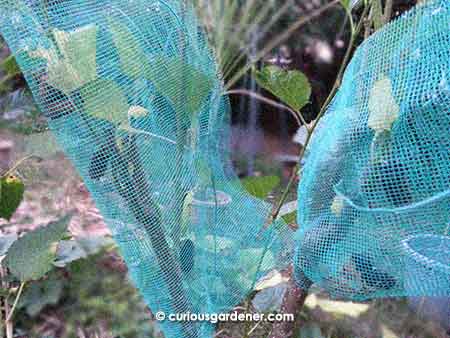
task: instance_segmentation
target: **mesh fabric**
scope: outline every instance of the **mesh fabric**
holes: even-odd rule
[[[25,0],[0,0],[0,29],[23,72],[36,100],[59,144],[78,170],[115,237],[133,279],[153,313],[215,313],[227,311],[243,299],[261,275],[291,260],[292,236],[281,221],[264,231],[260,231],[270,210],[270,206],[246,193],[233,171],[229,158],[229,103],[222,94],[222,86],[214,58],[192,10],[178,1],[71,0],[49,1]],[[166,320],[161,324],[166,337],[212,337],[213,326],[200,322],[170,322]]]
[[[321,121],[309,147],[306,163],[301,172],[301,181],[298,193],[299,202],[298,221],[300,227],[295,263],[299,284],[304,285],[305,277],[327,289],[333,296],[354,299],[407,295],[450,295],[450,231],[450,2],[446,0],[434,0],[423,2],[366,40],[357,50],[345,73],[341,88]]]

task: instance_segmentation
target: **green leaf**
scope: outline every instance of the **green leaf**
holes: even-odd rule
[[[113,40],[120,58],[122,71],[130,78],[135,79],[143,75],[144,69],[148,69],[148,59],[138,41],[127,27],[127,26],[112,18],[108,18],[109,25],[112,35]]]
[[[241,183],[248,192],[253,196],[260,199],[265,199],[269,194],[272,191],[279,185],[280,181],[279,177],[275,176],[264,176],[260,177],[247,177],[241,180]]]
[[[0,65],[0,66],[8,76],[8,77],[12,77],[21,74],[21,71],[18,65],[14,56],[10,55],[11,56],[6,57]]]
[[[140,45],[138,40],[127,26],[116,20],[109,18],[109,24],[114,42],[121,62],[122,71],[129,77],[133,79],[144,77],[152,82],[160,94],[167,98],[171,103],[177,114],[187,115],[189,119],[192,114],[198,111],[209,94],[214,82],[215,74],[206,74],[185,62],[179,57],[170,57],[158,56],[151,61]]]
[[[282,219],[287,223],[285,224],[290,224],[298,222],[297,221],[297,211],[296,211],[289,213],[282,216]]]
[[[96,26],[90,25],[68,32],[62,31],[56,29],[53,30],[54,39],[58,47],[59,54],[55,48],[46,49],[42,48],[29,52],[30,57],[44,59],[47,61],[48,73],[48,82],[53,86],[68,95],[72,92],[78,89],[97,78],[96,49],[96,38],[97,30]]]
[[[40,279],[52,268],[52,264],[56,256],[56,248],[55,243],[59,241],[64,236],[71,218],[71,216],[66,216],[61,219],[27,233],[16,241],[11,246],[5,259],[5,263],[11,273],[22,282]]]
[[[17,234],[13,233],[11,234],[1,235],[0,238],[0,256],[2,256],[6,254],[8,250],[11,246],[17,239]]]
[[[0,201],[0,217],[5,219],[9,221],[15,212],[22,201],[25,188],[23,182],[18,178],[14,176],[10,176],[8,177],[0,179],[1,190]]]
[[[344,7],[348,12],[351,8],[351,0],[340,0],[340,2],[343,8]]]
[[[214,76],[210,74],[206,74],[189,64],[188,64],[178,57],[165,57],[159,56],[152,61],[151,66],[146,70],[146,78],[152,82],[160,94],[167,98],[171,103],[175,111],[179,114],[186,115],[190,118],[192,114],[198,112],[211,90],[214,82]]]
[[[97,79],[97,80],[89,83],[80,90],[81,95],[84,101],[84,107],[89,114],[96,118],[108,121],[116,125],[120,125],[126,127],[128,126],[128,113],[129,107],[126,96],[120,86],[116,83],[114,81],[102,79]]]
[[[25,308],[28,315],[34,317],[40,313],[45,306],[49,305],[53,305],[57,304],[61,297],[63,292],[63,282],[55,276],[48,279],[31,283],[25,290],[18,304],[19,308]]]
[[[63,267],[70,263],[80,259],[86,258],[90,255],[94,255],[104,248],[112,243],[113,241],[103,236],[93,236],[95,237],[83,238],[78,238],[74,240],[63,240],[58,243],[56,258],[53,264],[58,267]]]
[[[311,86],[307,77],[301,72],[297,70],[286,71],[277,66],[267,66],[261,71],[255,71],[255,78],[259,86],[263,87],[293,109],[298,111],[308,103],[311,95]]]

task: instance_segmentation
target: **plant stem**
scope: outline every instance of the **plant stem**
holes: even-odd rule
[[[339,71],[331,91],[321,108],[316,119],[308,132],[307,138],[299,156],[299,162],[301,161],[305,153],[305,151],[311,140],[312,135],[318,125],[319,121],[323,116],[341,84],[346,67],[352,54],[354,42],[360,31],[368,11],[368,6],[365,6],[360,20],[353,34],[352,35]],[[266,226],[271,224],[277,218],[282,207],[286,200],[290,190],[295,181],[296,174],[299,168],[299,164],[297,164],[283,193],[279,202],[267,221]]]
[[[13,166],[2,175],[2,177],[6,177],[14,173],[17,169],[19,167],[26,161],[32,158],[39,158],[39,157],[34,155],[30,155],[25,157],[24,157],[16,162]]]
[[[383,23],[385,24],[389,22],[391,18],[392,14],[393,4],[393,0],[386,0],[385,7],[384,6]]]
[[[132,185],[128,185],[124,197],[127,201],[131,210],[136,218],[146,231],[150,239],[151,245],[162,273],[165,282],[168,289],[174,311],[178,313],[187,313],[192,307],[189,302],[184,291],[182,274],[172,251],[166,239],[164,228],[162,224],[162,217],[160,208],[152,198],[150,188],[147,182],[145,172],[138,151],[135,134],[130,138],[129,158],[133,169],[131,175],[127,165],[121,171],[121,175],[128,176],[128,181],[135,183]],[[197,337],[197,333],[190,323],[181,323],[183,333],[185,338],[193,338]],[[124,161],[118,149],[116,149],[118,161]]]
[[[172,240],[174,241],[176,250],[180,250],[180,224],[182,224],[183,203],[186,193],[181,181],[184,158],[184,148],[188,126],[185,121],[185,111],[180,111],[179,107],[175,108],[176,122],[176,159],[175,157],[176,165],[174,176],[175,189],[174,204],[174,212],[177,226],[172,229],[171,234]],[[186,60],[187,51],[186,48],[185,34],[184,30],[181,30],[178,37],[180,45],[181,60]],[[181,15],[183,28],[186,20],[187,3],[186,0],[181,0]],[[190,80],[186,78],[187,73],[184,68],[182,68],[182,83],[186,83]],[[181,93],[181,102],[187,103],[187,99],[188,99],[184,90]],[[183,67],[187,66],[187,64],[183,62]],[[193,116],[191,116],[191,124]],[[178,256],[179,252],[176,253]]]
[[[7,297],[0,297],[2,306],[3,304],[4,314],[4,319],[2,316],[2,321],[4,322],[6,338],[13,338],[13,324],[11,321],[7,321],[6,319],[9,315],[10,310]],[[1,284],[2,288],[6,290],[9,289],[9,284],[8,282],[4,280],[4,278],[7,274],[6,269],[1,266],[0,267],[0,274]],[[3,337],[3,333],[2,331],[1,337]]]
[[[11,310],[10,310],[8,315],[6,318],[6,323],[10,322],[13,316],[19,300],[22,294],[24,288],[26,284],[26,282],[21,282],[19,289],[13,304]]]
[[[300,163],[311,140],[312,135],[320,120],[323,116],[341,84],[345,70],[352,54],[355,40],[361,29],[368,13],[369,6],[365,5],[364,9],[357,27],[353,31],[342,63],[334,84],[330,93],[324,103],[313,125],[309,131],[304,145],[299,156],[299,162],[296,166],[291,176],[288,184],[277,206],[269,217],[265,227],[270,226],[277,218],[290,190],[294,183]],[[292,275],[290,279],[290,284],[283,299],[281,312],[290,313],[295,313],[295,323],[278,323],[274,325],[270,338],[280,338],[295,337],[298,333],[300,326],[299,315],[308,294],[309,287],[313,283],[302,273],[302,281],[304,289],[298,287]]]
[[[255,92],[245,89],[233,89],[235,90],[230,90],[224,93],[224,95],[230,95],[235,94],[246,95],[266,103],[272,106],[280,109],[287,110],[294,118],[299,126],[304,125],[307,127],[307,124],[302,115],[302,114],[281,103],[275,101]]]
[[[292,267],[290,267],[290,276],[286,292],[283,298],[281,312],[286,313],[294,314],[294,322],[276,322],[273,326],[269,338],[278,338],[299,337],[300,319],[300,314],[308,294],[308,290],[312,283],[305,278],[303,279],[304,283],[304,287],[303,289],[298,286],[292,276]]]

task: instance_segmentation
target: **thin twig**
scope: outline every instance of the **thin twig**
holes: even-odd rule
[[[308,133],[307,138],[299,156],[299,164],[305,153],[305,151],[310,142],[313,133],[318,125],[319,121],[323,116],[341,84],[344,72],[352,54],[354,42],[360,31],[364,21],[364,19],[367,14],[368,6],[365,6],[361,19],[352,35],[346,52],[335,82],[331,91],[324,103],[317,117]],[[299,167],[298,163],[294,170],[278,204],[268,219],[265,225],[265,228],[271,224],[275,220],[276,220],[282,207],[286,200],[290,190],[295,181]]]
[[[248,332],[249,335],[251,335],[262,322],[263,321],[259,321],[252,327],[254,328],[251,328]]]
[[[22,282],[20,285],[19,289],[13,304],[11,309],[7,317],[6,318],[6,322],[10,322],[13,316],[19,300],[22,294],[24,288],[26,284],[26,282]]]
[[[361,18],[356,28],[352,33],[350,41],[338,74],[332,89],[329,95],[323,105],[310,131],[307,135],[307,138],[299,156],[299,162],[296,166],[291,176],[288,184],[278,204],[268,219],[268,227],[277,218],[291,188],[295,181],[299,167],[299,164],[305,153],[305,151],[310,142],[313,133],[336,93],[341,84],[344,72],[351,56],[355,40],[359,33],[367,16],[369,6],[365,5]],[[303,275],[304,289],[298,287],[292,279],[291,281],[292,285],[288,289],[282,303],[282,310],[296,313],[296,320],[292,326],[285,324],[274,325],[270,338],[276,338],[297,336],[300,325],[299,315],[308,294],[308,290],[311,283],[307,277]]]
[[[26,161],[32,158],[35,158],[40,159],[40,157],[35,155],[29,155],[24,157],[15,163],[16,164],[12,167],[2,175],[2,177],[6,177],[14,173],[17,169],[19,167]]]
[[[280,109],[287,110],[295,119],[299,126],[303,125],[302,124],[306,126],[306,122],[301,114],[302,113],[297,112],[286,105],[283,104],[270,99],[262,95],[252,91],[245,89],[233,89],[235,90],[230,90],[224,93],[224,95],[230,95],[235,94],[246,95],[254,98],[258,100],[266,103],[272,106]]]

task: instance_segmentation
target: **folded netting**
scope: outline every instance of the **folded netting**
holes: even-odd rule
[[[308,149],[306,164],[301,172],[298,220],[300,228],[295,263],[299,285],[304,285],[305,277],[328,290],[333,296],[354,299],[365,299],[374,297],[412,295],[450,295],[450,21],[450,2],[446,0],[424,1],[368,39],[359,47],[347,69],[340,89],[319,126]]]
[[[192,10],[179,1],[113,0],[0,0],[0,30],[17,60],[38,104],[58,142],[81,175],[113,233],[128,266],[130,274],[153,313],[215,313],[227,311],[243,299],[259,278],[272,269],[281,267],[291,260],[292,236],[282,222],[260,232],[270,209],[269,205],[246,194],[232,168],[229,158],[229,103],[222,95],[222,86],[214,58]],[[212,337],[213,326],[203,322],[173,322],[166,320],[161,324],[166,337]]]

